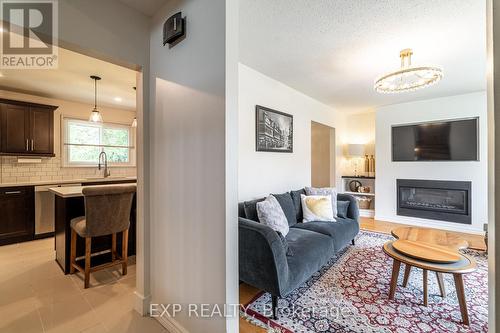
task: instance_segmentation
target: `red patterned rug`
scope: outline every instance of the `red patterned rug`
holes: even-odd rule
[[[477,260],[478,268],[475,272],[464,275],[464,281],[470,321],[470,326],[466,326],[461,323],[461,317],[452,275],[444,274],[447,297],[441,298],[435,275],[429,273],[429,307],[423,307],[422,278],[422,271],[414,267],[407,288],[401,286],[404,270],[402,266],[395,300],[389,301],[388,296],[392,264],[392,260],[383,253],[382,246],[392,236],[366,232],[361,232],[357,239],[355,246],[350,246],[333,259],[305,283],[285,298],[279,300],[279,320],[269,320],[271,313],[271,296],[267,293],[260,294],[253,300],[242,307],[241,316],[256,325],[267,328],[269,332],[297,333],[302,332],[395,332],[399,333],[430,332],[472,332],[476,333],[488,331],[488,315],[487,256],[482,252],[468,250],[464,251]]]

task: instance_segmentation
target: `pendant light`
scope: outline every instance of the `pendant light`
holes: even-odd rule
[[[136,128],[137,128],[137,117],[134,117],[134,118],[132,122],[131,127]],[[136,87],[133,87],[134,90],[136,90]]]
[[[411,57],[413,53],[411,49],[405,49],[400,51],[401,64],[401,68],[385,75],[375,81],[374,89],[380,93],[396,93],[413,91],[433,85],[442,79],[443,75],[443,71],[440,67],[434,66],[413,66],[411,62]]]
[[[97,108],[97,81],[102,79],[99,76],[93,75],[89,77],[94,80],[94,107],[91,113],[90,118],[89,120],[92,122],[103,122],[102,117],[100,113]]]

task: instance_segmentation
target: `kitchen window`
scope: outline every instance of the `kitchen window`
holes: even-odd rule
[[[108,123],[96,123],[77,119],[63,118],[63,125],[64,131],[63,136],[64,140],[63,151],[64,165],[77,167],[86,166],[91,166],[95,167],[98,163],[99,154],[103,151],[106,153],[109,166],[133,166],[135,163],[134,149],[133,145],[134,139],[134,134],[132,128],[127,125]]]

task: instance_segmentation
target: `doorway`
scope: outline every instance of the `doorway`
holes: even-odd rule
[[[316,187],[331,187],[335,186],[335,146],[336,148],[335,139],[335,128],[313,121],[311,123],[311,186]]]

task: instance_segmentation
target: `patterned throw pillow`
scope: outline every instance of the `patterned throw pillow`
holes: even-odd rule
[[[301,197],[303,213],[303,222],[320,221],[327,221],[334,222],[336,221],[334,217],[333,212],[332,204],[330,195],[320,196],[322,195],[317,195],[307,196],[302,194]]]
[[[267,225],[272,229],[279,232],[284,236],[288,235],[289,229],[288,221],[279,203],[275,197],[270,194],[265,200],[257,203],[257,213],[260,223]]]
[[[305,187],[305,191],[307,196],[316,195],[330,195],[331,197],[333,213],[333,216],[337,216],[338,212],[337,211],[337,192],[336,188],[323,188]]]

